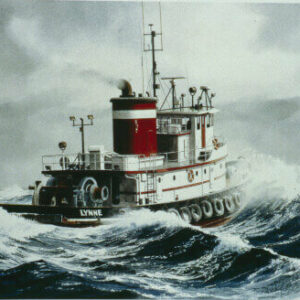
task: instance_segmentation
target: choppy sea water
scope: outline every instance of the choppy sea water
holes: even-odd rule
[[[117,218],[115,224],[89,228],[75,229],[40,224],[11,215],[0,209],[0,298],[186,298],[211,299],[300,299],[300,189],[299,168],[268,157],[256,156],[252,166],[252,179],[246,190],[247,202],[239,215],[228,224],[217,228],[204,229],[188,225],[174,216],[163,212],[154,213],[147,210],[131,212]],[[0,191],[0,202],[30,203],[31,197],[27,192],[15,186]]]

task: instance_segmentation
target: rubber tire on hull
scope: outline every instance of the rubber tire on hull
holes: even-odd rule
[[[180,215],[183,221],[184,221],[190,224],[192,220],[192,216],[190,211],[188,207],[182,207],[178,210],[180,210]]]
[[[239,193],[235,193],[233,196],[233,199],[235,204],[237,208],[239,208],[241,204],[241,201]]]
[[[213,209],[212,205],[209,201],[205,200],[204,199],[201,203],[202,209],[203,214],[205,218],[211,218],[213,215]]]
[[[224,205],[222,199],[217,198],[213,200],[213,205],[215,216],[220,216],[224,215],[225,209],[224,210]]]
[[[109,199],[109,189],[108,187],[104,185],[101,189],[101,198],[104,202],[105,201]]]
[[[173,208],[171,208],[167,210],[167,212],[177,216],[178,217],[182,218],[181,217],[181,216],[177,209]]]
[[[232,213],[235,209],[235,205],[231,197],[225,197],[224,199],[224,203],[226,211],[230,213]]]
[[[193,204],[191,205],[190,206],[190,211],[192,216],[192,220],[195,222],[199,222],[202,218],[202,211],[199,205],[197,204]]]

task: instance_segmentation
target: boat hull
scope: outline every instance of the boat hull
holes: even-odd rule
[[[204,206],[208,203],[214,203],[218,198],[224,204],[224,199],[229,196],[237,193],[241,196],[242,193],[239,186],[216,193],[197,198],[180,201],[176,201],[161,203],[157,203],[145,205],[141,205],[118,207],[109,206],[95,207],[83,207],[55,206],[20,204],[0,204],[0,207],[10,213],[16,214],[28,219],[34,220],[46,224],[51,224],[60,226],[79,227],[96,226],[113,222],[115,216],[122,214],[126,211],[131,210],[148,209],[152,211],[165,211],[176,214],[190,224],[203,227],[214,227],[222,225],[230,221],[237,214],[240,209],[241,205],[236,205],[234,210],[229,211],[224,206],[221,214],[211,213],[207,210],[204,214]],[[198,221],[195,217],[192,213],[185,214],[186,211],[194,209],[195,205],[202,208],[203,212]]]

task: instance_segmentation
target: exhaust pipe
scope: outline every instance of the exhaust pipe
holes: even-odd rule
[[[132,90],[132,88],[130,84],[127,80],[122,79],[118,81],[118,87],[122,92],[121,98],[122,97],[132,97],[134,96]]]

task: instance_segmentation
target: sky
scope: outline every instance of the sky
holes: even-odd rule
[[[86,117],[89,113],[95,116],[95,126],[86,128],[86,143],[92,145],[103,144],[108,150],[112,148],[112,130],[110,98],[121,95],[115,84],[120,77],[129,80],[137,93],[142,92],[143,73],[146,87],[150,74],[150,62],[148,54],[143,55],[144,74],[141,67],[142,55],[142,15],[140,2],[108,2],[0,0],[0,146],[2,178],[0,188],[14,184],[25,186],[31,184],[40,176],[42,155],[59,153],[58,142],[65,140],[68,144],[67,151],[73,154],[80,151],[80,137],[78,128],[72,128],[69,116]],[[158,70],[162,76],[185,76],[185,80],[178,82],[177,94],[186,93],[189,86],[207,85],[216,93],[215,106],[221,109],[218,118],[217,130],[226,137],[231,152],[237,154],[248,147],[283,160],[290,164],[298,164],[299,127],[300,71],[300,4],[241,3],[171,2],[162,1],[163,52],[157,52]],[[153,23],[155,29],[160,31],[158,3],[145,2],[145,24]]]

